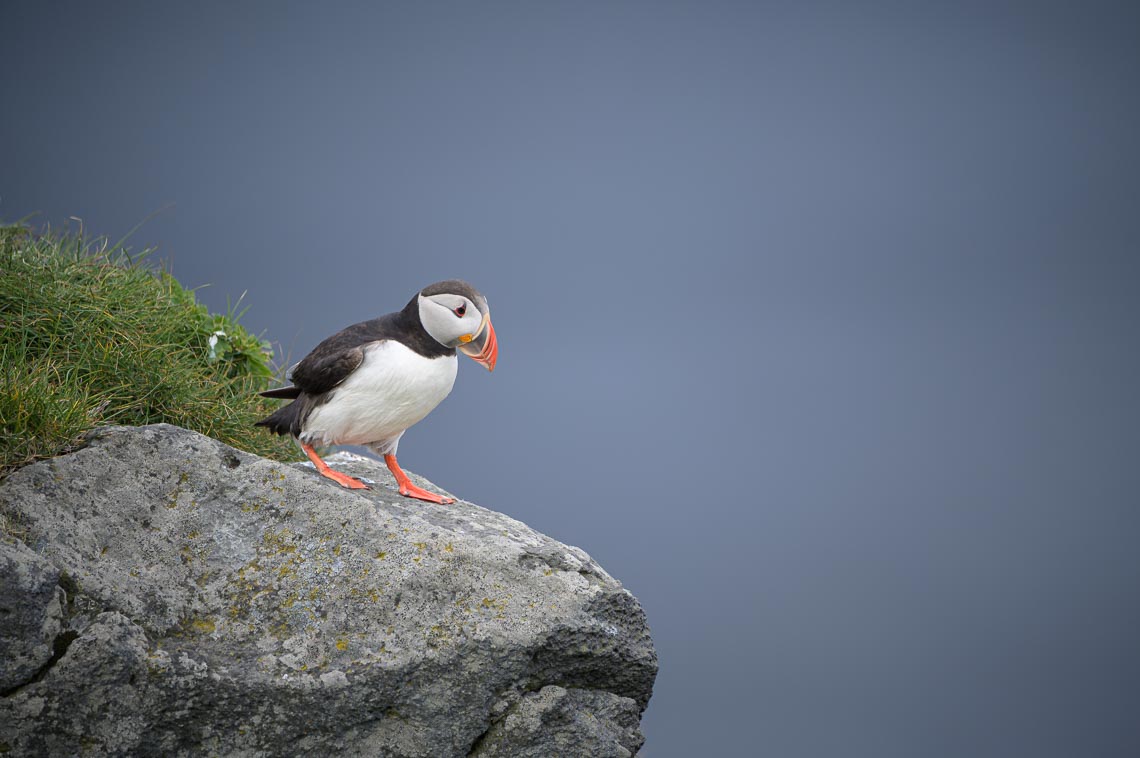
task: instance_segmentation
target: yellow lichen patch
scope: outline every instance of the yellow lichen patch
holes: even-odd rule
[[[445,545],[444,550],[449,553],[453,552],[453,548],[452,543],[451,544],[450,542]]]
[[[375,556],[375,559],[380,560],[385,560],[388,552],[382,551],[378,551]]]
[[[339,638],[336,642],[336,647],[338,651],[345,651],[348,647],[348,643],[347,639]]]
[[[412,544],[420,551],[424,550],[426,548],[427,544],[426,542],[416,542]]]
[[[201,534],[196,530],[192,531],[187,534],[187,539],[196,539]]]
[[[378,602],[379,598],[379,594],[374,590],[369,591],[369,599],[374,603]]]
[[[201,634],[209,634],[214,632],[216,628],[215,623],[210,619],[196,619],[192,621],[191,626],[194,631]]]
[[[277,553],[291,553],[296,552],[296,545],[292,543],[293,534],[288,528],[284,528],[279,532],[275,533],[271,530],[266,530],[263,538],[263,542],[266,548]]]
[[[503,599],[493,600],[488,598],[484,598],[481,604],[484,608],[492,608],[496,610],[496,618],[505,618],[505,612],[509,602],[509,595]]]
[[[436,625],[431,627],[425,635],[427,643],[431,646],[436,647],[452,642],[452,636],[440,625]]]
[[[341,553],[342,547],[338,544],[333,548],[332,553],[335,556],[339,556]]]
[[[422,559],[420,556],[416,556],[412,558],[414,562],[419,563]]]

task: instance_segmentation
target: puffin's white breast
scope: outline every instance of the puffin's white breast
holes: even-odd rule
[[[455,355],[433,358],[424,357],[397,341],[387,340],[367,345],[363,362],[343,383],[333,390],[327,402],[315,407],[304,424],[302,440],[327,444],[365,444],[394,437],[422,419],[451,392],[457,372],[457,360]]]

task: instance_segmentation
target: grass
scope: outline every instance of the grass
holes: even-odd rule
[[[66,233],[35,234],[22,225],[0,226],[0,478],[31,461],[58,455],[80,446],[85,432],[102,425],[136,425],[164,422],[192,429],[239,448],[278,460],[296,460],[295,445],[251,425],[278,405],[255,395],[276,377],[270,345],[247,332],[238,322],[242,313],[212,314],[169,274],[146,264],[147,250],[134,257],[120,244],[111,246],[106,239]]]

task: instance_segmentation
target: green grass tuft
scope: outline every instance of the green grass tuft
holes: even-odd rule
[[[48,232],[37,236],[22,226],[0,226],[0,477],[33,460],[59,455],[82,444],[83,434],[96,426],[117,424],[136,425],[165,422],[195,430],[241,449],[281,460],[294,460],[299,456],[293,443],[251,426],[278,405],[255,395],[275,378],[271,347],[239,326],[240,313],[212,314],[169,274],[143,264],[147,251],[133,258],[121,245],[109,245],[107,239]]]

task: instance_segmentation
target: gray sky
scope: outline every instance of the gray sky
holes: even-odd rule
[[[90,231],[118,236],[163,207],[132,239],[158,253],[215,310],[246,292],[246,324],[298,358],[333,330],[402,306],[423,284],[466,277],[489,297],[502,350],[493,376],[467,360],[450,399],[403,438],[400,462],[466,498],[507,513],[592,554],[645,604],[662,664],[645,723],[648,756],[1132,756],[1140,754],[1140,259],[1140,16],[1126,4],[818,3],[63,3],[9,1],[0,6],[0,218],[58,225],[77,215]]]

